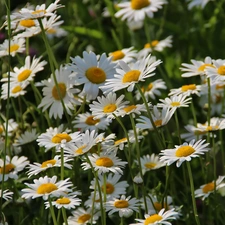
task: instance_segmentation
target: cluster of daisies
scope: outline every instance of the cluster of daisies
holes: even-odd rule
[[[1,99],[12,102],[12,109],[16,112],[15,100],[26,106],[26,111],[22,113],[21,118],[7,118],[1,112],[0,137],[1,154],[0,165],[0,181],[3,185],[0,191],[2,201],[11,202],[19,199],[28,205],[37,198],[42,198],[44,207],[50,210],[54,225],[58,224],[54,206],[65,225],[88,224],[98,223],[103,225],[117,213],[121,220],[133,216],[131,223],[140,225],[161,224],[171,225],[172,221],[182,219],[182,206],[175,205],[175,197],[167,195],[168,190],[160,194],[154,190],[159,182],[165,182],[157,176],[157,170],[165,174],[172,165],[179,168],[183,164],[199,157],[201,161],[216,163],[215,157],[222,148],[217,136],[225,127],[224,108],[225,60],[206,57],[203,61],[191,60],[191,64],[183,63],[180,69],[183,78],[199,76],[199,83],[190,83],[170,90],[166,97],[167,84],[161,78],[157,78],[157,69],[163,62],[152,55],[156,51],[163,51],[165,47],[172,47],[172,35],[161,41],[155,40],[146,44],[142,50],[136,50],[135,46],[97,55],[93,52],[84,51],[82,56],[71,57],[71,62],[58,67],[44,80],[35,82],[36,74],[44,72],[47,62],[40,57],[26,55],[22,68],[15,67],[1,79],[2,85]],[[0,47],[0,56],[17,55],[25,51],[25,40],[42,32],[66,34],[58,27],[62,22],[55,11],[63,6],[57,0],[47,7],[43,5],[21,9],[11,14],[11,24],[5,23],[8,29],[12,29],[13,39],[5,41]],[[120,2],[115,16],[123,20],[136,21],[143,20],[145,16],[150,17],[167,2],[163,0],[139,1]],[[223,173],[217,176],[214,165],[213,176],[208,176],[200,187],[193,190],[195,198],[207,199],[212,194],[217,194],[225,186]],[[182,110],[187,110],[193,119],[188,121],[183,128],[178,120],[182,117]],[[198,97],[200,104],[196,106],[206,118],[204,122],[197,122],[198,114],[193,107]],[[19,193],[14,193],[11,184],[12,179],[23,186]],[[149,180],[153,173],[156,179],[153,187]],[[34,102],[30,102],[28,94],[34,92]],[[28,121],[28,113],[34,121],[32,125]],[[25,155],[25,150],[29,149],[29,154]],[[4,218],[0,217],[4,225]],[[167,126],[173,123],[174,127]],[[17,122],[22,120],[22,125]],[[153,142],[154,147],[150,147]]]

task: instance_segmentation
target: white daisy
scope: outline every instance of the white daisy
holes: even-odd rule
[[[99,57],[93,52],[89,52],[88,54],[85,50],[83,53],[83,60],[81,57],[77,56],[75,58],[71,58],[72,62],[71,64],[66,65],[67,69],[67,70],[72,72],[71,77],[73,80],[75,85],[79,85],[84,84],[82,95],[86,96],[87,99],[90,100],[96,99],[99,93],[99,88],[100,86],[105,84],[106,79],[113,77],[113,76],[115,72],[115,68],[116,64],[111,62],[111,58],[107,58],[106,54],[104,53]]]
[[[172,96],[168,98],[168,97],[164,99],[162,99],[158,100],[162,102],[163,103],[159,103],[158,102],[157,107],[163,107],[176,108],[185,107],[189,107],[190,101],[191,103],[191,98],[187,98],[187,96],[179,95],[174,95]]]
[[[94,119],[98,119],[104,117],[106,117],[110,119],[114,119],[114,115],[119,116],[120,114],[120,109],[124,108],[128,102],[129,101],[123,101],[123,100],[125,96],[124,95],[120,95],[120,96],[118,99],[115,93],[111,92],[105,96],[100,97],[100,96],[97,97],[98,103],[97,101],[93,101],[92,104],[89,105],[90,109],[91,112],[92,110],[92,114],[94,117]]]
[[[205,61],[199,61],[192,59],[191,62],[193,64],[181,63],[182,67],[180,68],[182,72],[183,72],[181,76],[184,77],[190,77],[200,75],[200,76],[204,76],[206,73],[206,68],[209,67],[213,67],[213,65],[211,57],[207,56],[204,60]]]
[[[197,6],[198,8],[198,6],[202,8],[203,9],[210,0],[191,0],[188,4],[188,9],[192,9],[192,8]]]
[[[23,38],[15,38],[11,40],[10,41],[10,49],[9,46],[9,40],[6,39],[0,46],[0,57],[9,55],[10,54],[13,58],[16,54],[17,53],[23,53],[25,50],[25,39]]]
[[[195,142],[195,140],[193,140],[188,143],[186,142],[181,145],[175,145],[175,148],[171,149],[166,149],[161,151],[160,156],[161,154],[160,161],[164,162],[168,166],[175,162],[177,167],[180,167],[183,162],[186,161],[191,161],[192,157],[193,158],[199,157],[199,155],[202,155],[210,150],[210,148],[208,148],[209,143],[205,143],[204,145],[205,140],[199,140]]]
[[[56,78],[58,85],[58,89],[54,81],[53,75],[51,75],[51,78],[47,80],[43,81],[44,86],[43,91],[44,96],[41,102],[38,107],[39,108],[43,107],[42,111],[44,112],[46,109],[50,107],[49,115],[51,119],[52,115],[56,120],[57,117],[62,118],[63,112],[64,114],[64,109],[61,101],[65,102],[64,103],[65,109],[66,110],[68,114],[72,114],[71,110],[74,110],[75,106],[76,105],[81,103],[74,98],[74,94],[78,92],[77,91],[76,89],[72,88],[71,79],[69,78],[70,72],[63,67],[61,65],[59,69],[55,71]],[[57,92],[59,91],[60,93]]]
[[[11,199],[12,199],[13,192],[9,191],[8,189],[4,190],[0,189],[0,195],[3,199],[7,201]]]
[[[8,97],[8,93],[10,98],[11,97],[17,98],[18,96],[25,95],[26,93],[25,87],[26,88],[28,84],[22,83],[24,84],[17,83],[19,82],[14,83],[10,82],[10,88],[8,91],[8,83],[3,83],[2,87],[1,98],[6,100]]]
[[[32,142],[37,139],[37,138],[39,134],[38,134],[36,129],[32,128],[34,129],[28,130],[25,131],[25,132],[15,139],[15,143],[14,144],[15,146],[19,146],[27,144]]]
[[[154,106],[152,112],[151,111],[153,121],[155,125],[157,128],[163,126],[167,124],[173,115],[176,109],[174,108],[163,107],[162,109],[158,109],[157,106]],[[144,116],[140,116],[137,120],[139,123],[136,124],[136,127],[142,129],[147,129],[154,130],[154,126],[153,126],[151,121],[148,117]]]
[[[41,134],[37,139],[38,145],[42,147],[43,146],[45,147],[45,151],[47,151],[52,148],[56,147],[56,149],[64,148],[67,147],[72,148],[75,142],[80,140],[81,136],[80,132],[76,132],[70,133],[70,130],[66,129],[65,131],[62,124],[60,127],[54,128],[51,127],[46,130],[46,133]]]
[[[115,174],[121,174],[123,173],[122,169],[124,168],[127,163],[128,162],[123,161],[114,155],[112,154],[103,154],[101,153],[100,155],[94,154],[88,157],[90,161],[91,165],[87,162],[82,163],[81,165],[84,170],[90,169],[92,164],[92,167],[93,165],[95,171],[98,171],[99,174],[111,172]]]
[[[140,116],[141,112],[145,112],[147,111],[146,108],[145,104],[131,104],[133,105],[128,105],[122,109],[120,111],[120,116],[122,116],[123,118],[123,116],[132,114],[133,117],[135,117],[137,113],[138,116],[139,114]],[[151,103],[147,104],[150,106],[148,107],[151,107]]]
[[[34,183],[33,184],[25,183],[26,187],[27,185],[29,187],[21,190],[21,191],[25,193],[22,196],[22,198],[29,199],[27,198],[32,198],[32,199],[36,198],[41,197],[45,200],[47,200],[49,196],[53,197],[53,196],[57,197],[66,195],[66,193],[71,191],[71,186],[73,185],[69,180],[69,178],[56,182],[57,180],[57,176],[50,177],[46,176],[45,177],[41,177],[38,179],[34,179]]]
[[[98,143],[98,141],[103,139],[103,134],[99,134],[94,130],[90,132],[89,130],[85,130],[87,131],[85,133],[81,133],[80,138],[80,139],[75,142],[72,146],[68,146],[68,145],[64,147],[64,152],[66,156],[70,157],[74,157],[82,155],[86,153],[94,146]]]
[[[106,213],[107,211],[109,216],[116,212],[118,212],[120,217],[129,217],[133,214],[134,210],[136,213],[139,209],[140,201],[135,198],[131,198],[131,196],[130,196],[126,198],[125,195],[122,195],[119,199],[115,198],[112,200],[108,201],[105,203],[106,211]]]
[[[225,60],[219,59],[216,60],[213,60],[213,67],[208,67],[206,68],[206,72],[207,78],[211,78],[212,82],[213,83],[218,82],[216,83],[223,82],[225,81],[224,74],[225,76]]]
[[[4,175],[4,181],[7,181],[9,178],[13,179],[17,179],[18,177],[18,173],[24,169],[29,163],[28,158],[24,156],[18,157],[20,156],[14,156],[11,158],[7,155],[6,154],[5,163],[4,162],[3,158],[0,159],[0,181],[2,181],[3,177],[3,173]]]
[[[183,94],[181,95],[189,96],[193,94],[195,94],[199,96],[200,96],[201,86],[202,85],[189,84],[188,85],[184,85],[179,88],[173,89],[170,90],[169,96],[174,95],[178,95]]]
[[[145,219],[134,219],[139,222],[138,223],[132,224],[129,225],[171,225],[173,224],[169,221],[172,220],[176,220],[179,215],[179,214],[177,211],[176,213],[174,208],[166,211],[166,209],[164,208],[160,210],[159,213],[151,215],[147,214],[145,214]]]
[[[201,132],[199,133],[209,132],[218,131],[216,130],[221,130],[225,129],[225,120],[224,118],[212,117],[214,118],[210,118],[210,123],[206,122],[204,124],[198,123],[197,126],[197,131]]]
[[[104,93],[115,92],[122,89],[126,88],[129,92],[133,91],[135,84],[142,81],[143,82],[147,78],[154,76],[155,74],[154,72],[156,68],[161,62],[161,60],[154,61],[156,60],[150,56],[152,55],[148,55],[147,57],[137,61],[131,65],[129,65],[123,61],[119,61],[119,64],[121,68],[117,68],[114,77],[112,78],[107,79],[105,85],[100,87],[103,91]]]
[[[145,86],[141,88],[144,95],[147,100],[150,98],[151,99],[156,99],[156,96],[160,96],[161,94],[160,90],[158,89],[161,89],[166,90],[167,88],[166,84],[162,79],[158,79],[154,81],[148,84],[149,85],[145,87]],[[141,98],[140,92],[138,90],[135,92],[135,96],[137,100],[140,100]]]
[[[138,56],[138,58],[142,58],[147,56],[147,55],[153,51],[156,51],[161,52],[165,49],[164,48],[168,47],[172,47],[172,36],[168,36],[168,37],[164,39],[159,41],[160,40],[154,40],[149,43],[147,43],[145,44],[143,49],[139,51]]]
[[[30,169],[27,171],[28,177],[39,174],[41,172],[46,170],[50,168],[57,167],[61,167],[61,159],[59,155],[55,155],[53,159],[48,160],[41,163],[34,162],[33,164],[29,164],[27,168]],[[68,164],[67,162],[71,161],[73,159],[65,157],[63,159],[63,165],[65,168],[72,169],[72,165]]]
[[[203,185],[201,185],[199,189],[195,190],[195,196],[196,198],[201,197],[203,200],[207,198],[210,194],[215,192],[215,189],[217,192],[220,188],[225,187],[225,183],[222,183],[223,179],[224,181],[225,176],[219,176],[217,180]]]
[[[4,123],[0,124],[0,136],[4,136],[6,135],[5,133],[6,129],[6,125],[8,125],[7,130],[8,128],[8,136],[12,136],[16,131],[17,130],[19,125],[18,124],[18,123],[13,120],[15,119],[8,119],[8,124],[5,123],[7,122],[2,122]],[[3,119],[6,120],[6,119],[7,118]]]
[[[125,48],[121,50],[119,50],[112,52],[109,53],[109,56],[112,57],[112,61],[117,61],[122,60],[126,63],[130,63],[134,61],[137,55],[137,51],[133,49],[135,48],[133,47],[129,47],[131,48]]]
[[[157,12],[159,8],[160,10],[162,7],[162,5],[168,3],[164,0],[141,0],[143,1],[135,0],[130,0],[132,1],[128,1],[120,3],[117,5],[120,9],[119,11],[115,13],[115,17],[121,17],[122,20],[135,21],[143,21],[146,16],[150,18],[151,18],[154,16],[154,12]]]
[[[87,130],[88,128],[91,132],[93,130],[98,131],[100,128],[100,130],[104,130],[108,128],[108,127],[111,122],[111,120],[107,118],[104,118],[94,119],[94,117],[91,113],[88,112],[79,114],[78,115],[74,121],[71,122],[74,124],[74,128],[78,128],[81,132]]]

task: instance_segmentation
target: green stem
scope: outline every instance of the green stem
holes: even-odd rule
[[[210,126],[211,111],[211,91],[210,78],[207,78],[208,88],[208,111],[207,116],[208,126]]]
[[[58,225],[55,214],[54,210],[50,197],[48,199],[50,207],[50,210],[54,225]]]
[[[123,224],[124,220],[123,216],[122,215],[120,225],[123,225],[124,223]]]
[[[197,122],[195,109],[193,101],[193,98],[191,101],[191,108],[194,122],[194,126],[197,127]]]
[[[178,118],[177,111],[176,109],[175,114],[175,120],[177,128],[177,135],[179,140],[179,144],[183,143],[181,142],[180,131]]]
[[[65,208],[63,207],[62,206],[62,211],[63,219],[65,223],[65,225],[68,225],[68,222]]]
[[[64,178],[64,155],[63,148],[61,148],[61,180],[65,179]]]

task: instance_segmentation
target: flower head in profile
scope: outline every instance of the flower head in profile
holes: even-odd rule
[[[3,199],[7,201],[11,199],[12,199],[13,194],[14,193],[8,190],[9,189],[4,190],[0,189],[0,197],[1,195]]]
[[[200,96],[201,86],[202,85],[191,84],[187,84],[189,85],[184,85],[179,88],[173,89],[170,90],[169,96],[174,95],[180,95],[189,96],[195,94],[199,96]]]
[[[139,222],[134,224],[129,224],[132,225],[172,225],[171,220],[176,220],[179,215],[179,213],[175,211],[175,209],[174,208],[166,211],[165,207],[158,212],[158,213],[150,215],[149,214],[145,214],[145,219],[137,219],[135,220]]]
[[[168,166],[175,162],[177,167],[180,167],[183,162],[186,161],[191,161],[192,158],[194,158],[198,157],[206,152],[207,152],[211,149],[207,146],[209,146],[209,143],[205,143],[204,144],[205,140],[201,140],[195,141],[194,139],[188,143],[186,142],[181,145],[175,145],[175,148],[171,149],[166,149],[161,151],[160,156],[160,161],[164,162]]]
[[[76,56],[75,58],[71,58],[72,62],[71,64],[66,65],[67,70],[71,72],[70,76],[74,85],[84,85],[81,93],[82,97],[84,95],[89,100],[97,99],[96,98],[99,93],[99,88],[100,86],[105,84],[106,79],[113,77],[113,76],[115,72],[115,68],[116,64],[112,62],[112,58],[107,58],[106,54],[104,52],[101,56],[97,56],[94,52],[89,52],[84,51],[83,54],[83,58],[79,57],[81,56]]]
[[[115,198],[112,200],[108,201],[105,203],[106,211],[106,213],[107,211],[109,216],[116,212],[118,212],[120,217],[129,217],[134,213],[132,212],[137,212],[139,209],[140,201],[135,198],[131,198],[131,196],[127,197],[124,195],[123,195],[119,198]]]
[[[28,130],[25,131],[25,132],[15,139],[15,143],[14,144],[15,146],[19,146],[27,144],[32,142],[36,140],[39,134],[38,134],[36,129],[32,128],[34,129]]]
[[[191,0],[190,2],[189,0],[188,7],[189,11],[190,10],[194,7],[201,7],[203,9],[209,1],[212,1],[210,0]]]
[[[105,85],[100,87],[103,91],[104,93],[108,93],[112,91],[114,92],[123,89],[127,88],[129,92],[133,91],[134,87],[135,84],[141,82],[145,81],[146,78],[154,76],[155,74],[156,67],[161,63],[161,60],[156,60],[155,62],[155,58],[151,57],[151,55],[148,55],[148,56],[142,59],[137,61],[130,65],[121,60],[119,63],[120,68],[117,68],[114,77],[112,78],[107,79]]]
[[[24,194],[23,193],[22,198],[28,199],[31,198],[33,199],[36,198],[41,197],[45,200],[47,200],[49,196],[53,197],[65,196],[67,192],[70,192],[71,190],[72,184],[69,180],[69,178],[57,182],[57,176],[50,177],[46,176],[45,177],[41,177],[38,179],[34,179],[34,183],[33,184],[25,183],[25,184],[28,188],[21,189]]]
[[[153,17],[155,12],[162,8],[162,5],[168,3],[164,0],[141,0],[143,1],[137,0],[130,0],[132,1],[128,1],[122,2],[117,5],[120,9],[120,10],[116,12],[115,17],[121,17],[122,20],[133,21],[143,21],[145,18],[146,17],[152,18]]]
[[[80,104],[74,97],[74,94],[78,92],[78,90],[74,89],[71,84],[71,79],[69,78],[70,72],[63,67],[61,66],[60,68],[55,71],[56,78],[57,82],[57,84],[55,83],[53,75],[51,75],[51,78],[43,81],[44,86],[43,91],[44,97],[43,97],[41,102],[38,106],[38,108],[43,108],[42,110],[43,112],[47,110],[47,108],[50,108],[49,115],[51,119],[51,117],[58,118],[56,117],[61,118],[65,112],[64,111],[64,107],[68,114],[71,114],[71,110],[74,110],[75,105]],[[64,102],[64,106],[63,107],[62,101]]]
[[[25,95],[27,91],[25,90],[28,84],[26,83],[21,84],[17,82],[11,82],[10,84],[10,88],[7,82],[5,84],[4,82],[2,86],[1,89],[2,87],[1,98],[3,99],[7,99],[8,97],[11,98],[11,97],[16,98],[19,96]]]
[[[130,63],[134,61],[137,56],[137,53],[135,49],[134,51],[134,47],[129,47],[131,48],[126,48],[112,52],[109,53],[109,56],[112,57],[112,61],[117,61],[122,60],[126,63]]]

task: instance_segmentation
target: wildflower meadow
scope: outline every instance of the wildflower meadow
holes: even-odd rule
[[[112,225],[223,225],[225,220],[225,58],[224,50],[225,24],[225,0],[69,0],[21,1],[0,0],[1,25],[0,36],[0,91],[0,225],[80,225],[85,224]]]

